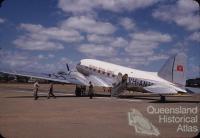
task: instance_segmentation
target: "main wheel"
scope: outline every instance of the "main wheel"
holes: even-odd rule
[[[166,100],[165,96],[161,95],[160,97],[160,101],[163,103],[167,102],[166,101]]]
[[[76,86],[75,93],[76,97],[80,97],[81,95],[81,88],[78,86]]]

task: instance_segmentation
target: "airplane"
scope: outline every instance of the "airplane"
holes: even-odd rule
[[[11,70],[0,70],[0,72],[10,74],[30,77],[42,79],[59,82],[70,84],[89,86],[89,82],[92,82],[93,86],[108,87],[112,87],[112,96],[118,96],[124,90],[128,88],[130,90],[140,89],[146,92],[149,92],[155,94],[159,94],[161,97],[161,101],[165,101],[165,96],[171,94],[184,93],[188,93],[185,89],[186,77],[186,55],[183,53],[179,53],[169,58],[166,62],[158,72],[152,72],[144,71],[122,66],[107,62],[94,59],[82,59],[76,66],[76,70],[70,70],[68,64],[66,64],[67,68],[67,72],[61,72],[49,74],[47,73],[40,73],[30,72]],[[118,79],[124,75],[126,75],[126,80],[124,84],[121,83],[122,79]],[[80,93],[76,93],[77,96],[80,96]]]

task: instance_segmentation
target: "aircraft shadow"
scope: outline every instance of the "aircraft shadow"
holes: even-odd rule
[[[0,132],[0,138],[6,138],[2,136]]]
[[[32,96],[13,96],[9,97],[4,97],[7,98],[14,98],[12,99],[17,98],[35,98]],[[56,97],[56,98],[60,98],[64,97],[64,98],[77,97],[74,95],[60,96],[61,95],[57,96]],[[38,98],[47,98],[49,96],[38,96]],[[50,98],[52,98],[51,96]]]
[[[138,96],[132,95],[121,95],[117,98],[122,99],[133,99],[146,100],[150,102],[148,103],[163,103],[163,102],[160,101],[160,97],[158,96],[152,95],[154,96],[150,95],[144,95],[146,96],[140,95],[136,95]],[[196,101],[188,100],[183,100],[179,99],[175,100],[167,99],[171,97],[170,96],[168,97],[166,97],[166,101],[164,103],[196,103],[200,103],[200,101],[194,100]],[[74,95],[56,95],[56,92],[55,94],[56,98],[67,98],[76,97],[74,98],[88,97],[88,95],[84,95],[79,97]],[[3,97],[6,98],[25,98],[23,99],[28,98],[34,98],[34,97],[30,95],[31,96],[25,96],[21,95],[23,96],[15,96]],[[110,97],[110,95],[108,94],[97,94],[97,93],[93,96],[96,97]],[[42,95],[40,96],[39,94],[39,98],[47,98],[47,95]],[[51,96],[50,98],[52,98]]]
[[[200,103],[200,101],[193,101],[189,100],[189,101],[175,100],[167,100],[164,102],[163,102],[159,100],[155,100],[157,101],[152,101],[149,103]]]

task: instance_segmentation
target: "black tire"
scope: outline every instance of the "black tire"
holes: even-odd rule
[[[75,93],[76,97],[81,97],[81,89],[77,87],[76,88]]]

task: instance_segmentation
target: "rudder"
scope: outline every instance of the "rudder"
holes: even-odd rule
[[[158,76],[166,80],[176,84],[178,85],[185,86],[186,80],[186,55],[183,53],[179,53],[174,56],[173,56],[167,60],[167,61],[162,67],[158,73]]]

